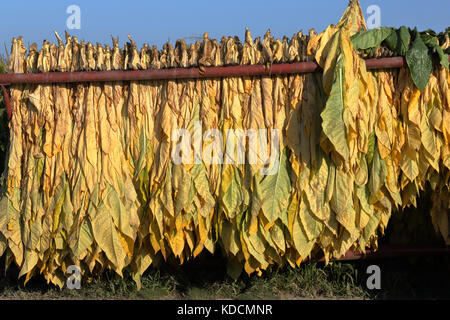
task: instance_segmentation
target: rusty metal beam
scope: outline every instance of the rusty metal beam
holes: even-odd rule
[[[219,67],[209,67],[204,69],[201,73],[199,68],[185,68],[133,70],[121,71],[123,70],[105,71],[75,72],[66,72],[30,73],[20,74],[16,73],[4,74],[0,74],[0,81],[5,99],[8,118],[11,119],[11,109],[8,94],[3,86],[15,84],[37,84],[60,83],[104,82],[127,81],[164,80],[187,79],[200,79],[229,77],[274,75],[281,74],[296,74],[309,73],[321,71],[321,67],[315,62],[301,62],[297,63],[273,64],[269,70],[263,65],[246,65]],[[404,57],[392,57],[390,58],[375,58],[366,60],[366,66],[368,70],[379,69],[383,69],[400,68],[406,65]]]
[[[369,249],[364,252],[348,250],[345,255],[337,258],[330,259],[330,261],[348,261],[364,259],[381,259],[397,257],[401,256],[418,255],[426,254],[443,253],[450,253],[450,247],[414,247],[400,246],[387,245],[379,247],[381,248],[376,251]],[[319,258],[307,260],[314,262],[321,262],[325,261],[324,256]]]
[[[314,72],[320,67],[314,62],[299,63],[272,65],[271,70],[266,70],[263,65],[234,66],[220,67],[207,67],[202,75],[199,68],[180,68],[162,69],[154,70],[150,69],[142,70],[130,70],[126,71],[118,70],[111,71],[77,72],[54,72],[31,74],[4,74],[0,75],[0,84],[19,84],[32,83],[36,84],[51,83],[95,82],[124,81],[164,80],[214,78],[238,76],[251,76],[277,74],[302,73]]]
[[[219,67],[211,67],[205,68],[204,73],[200,72],[199,68],[185,68],[133,70],[121,71],[122,70],[108,71],[72,72],[60,72],[13,74],[0,74],[0,84],[6,85],[17,84],[34,84],[57,83],[98,82],[127,81],[161,80],[178,79],[197,79],[248,76],[255,76],[283,74],[293,74],[317,72],[321,70],[320,66],[315,62],[301,62],[297,63],[273,64],[270,69],[266,69],[264,65],[246,65]],[[367,59],[366,62],[367,69],[380,69],[399,68],[405,65],[404,57],[393,57],[391,58]]]

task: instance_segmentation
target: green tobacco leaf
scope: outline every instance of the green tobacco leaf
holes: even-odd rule
[[[365,31],[359,32],[351,37],[351,40],[354,46],[355,50],[363,49],[375,48],[379,46],[386,38],[390,36],[390,34],[396,31],[392,28],[385,27],[381,27]]]
[[[262,206],[262,210],[269,223],[270,224],[280,217],[283,212],[287,209],[291,188],[290,179],[287,166],[288,166],[288,160],[286,154],[286,149],[280,152],[280,161],[278,171],[273,175],[266,175],[260,184],[262,199],[263,197]]]
[[[109,212],[103,204],[99,208],[98,213],[92,222],[92,227],[93,235],[95,240],[99,246],[105,253],[107,257],[112,263],[116,269],[116,271],[120,276],[122,270],[124,266],[124,261],[126,257],[126,254],[121,242],[117,231]],[[87,229],[85,229],[86,235],[88,235]]]
[[[437,34],[434,30],[430,29],[428,29],[420,33],[423,34],[427,34],[433,36],[437,36]]]
[[[369,183],[369,189],[370,193],[371,203],[375,203],[377,194],[384,184],[387,176],[387,172],[385,162],[380,156],[377,144],[375,144],[375,148],[373,158],[371,170],[368,185]]]
[[[409,30],[406,27],[402,26],[398,31],[398,36],[397,51],[401,56],[405,56],[408,50],[410,45],[411,37]]]
[[[299,215],[298,214],[295,218],[293,225],[293,241],[296,249],[302,258],[304,259],[309,255],[311,251],[314,246],[315,242],[314,240],[311,241],[307,239],[306,233],[302,225],[301,220]]]
[[[221,192],[221,197],[224,209],[229,219],[234,218],[243,200],[242,189],[240,183],[242,179],[240,175],[239,169],[231,165],[225,165],[223,171],[222,175]]]
[[[335,180],[329,183],[334,183],[334,192],[330,204],[331,209],[337,214],[335,215],[343,217],[349,213],[348,207],[351,206],[351,202],[353,190],[353,183],[352,176],[347,174],[341,170],[337,169],[335,175]]]
[[[441,46],[439,44],[439,40],[436,36],[432,36],[428,34],[422,34],[421,36],[424,42],[429,48],[434,49],[437,53],[438,54],[441,65],[448,69],[449,67],[449,60],[448,62],[449,55],[445,53]]]
[[[323,130],[325,134],[331,142],[338,153],[345,159],[349,159],[349,149],[347,144],[345,124],[343,120],[344,98],[343,96],[345,88],[343,77],[343,67],[342,56],[339,56],[336,68],[334,82],[328,99],[325,107],[321,114]]]
[[[78,238],[76,240],[72,249],[75,256],[75,257],[80,258],[85,251],[91,246],[94,239],[93,238],[90,222],[88,220],[84,220],[81,225],[79,232]]]
[[[449,55],[445,53],[441,46],[437,46],[436,49],[437,53],[438,53],[441,65],[445,67],[447,69],[449,69]]]
[[[206,168],[203,163],[196,165],[194,165],[191,171],[192,179],[197,195],[201,197],[202,201],[202,207],[198,209],[200,213],[203,217],[207,217],[207,216],[215,205],[215,200],[209,188],[207,173]]]
[[[309,208],[305,194],[303,192],[302,197],[302,201],[300,204],[299,216],[307,237],[311,241],[315,241],[320,234],[322,230],[324,225],[315,215]]]
[[[372,163],[375,147],[376,140],[375,133],[373,132],[369,135],[368,142],[368,147],[366,155],[366,158],[368,165],[371,165]]]
[[[412,78],[416,86],[419,90],[423,90],[428,82],[432,71],[432,59],[427,46],[426,46],[419,33],[416,30],[416,37],[412,45],[411,49],[407,51],[406,58],[411,74]]]
[[[399,37],[398,36],[398,30],[394,31],[396,32],[391,32],[391,33],[385,40],[385,44],[387,45],[390,50],[397,52],[397,45]]]
[[[449,67],[449,55],[445,53],[441,46],[439,45],[439,41],[437,37],[431,36],[427,34],[423,34],[422,37],[424,41],[425,44],[430,48],[434,48],[439,56],[440,64],[444,66],[444,67],[448,69]]]
[[[424,42],[428,47],[432,48],[438,45],[439,45],[439,41],[438,41],[437,37],[426,34],[422,34],[421,37]]]
[[[385,40],[385,42],[389,48],[391,50],[395,52],[399,55],[401,56],[405,56],[409,48],[410,44],[410,40],[411,38],[409,30],[404,25],[397,30],[396,31],[391,33]]]

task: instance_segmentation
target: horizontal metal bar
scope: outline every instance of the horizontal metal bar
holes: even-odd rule
[[[0,74],[0,84],[6,85],[15,84],[32,84],[88,82],[133,81],[154,80],[216,78],[228,77],[251,76],[309,73],[322,70],[316,62],[301,62],[297,63],[274,64],[268,69],[263,65],[246,65],[219,67],[206,67],[202,73],[199,68],[185,68],[133,70],[122,71],[122,70],[106,71],[72,72],[25,73],[25,74],[12,73],[8,74]],[[367,69],[378,69],[399,68],[405,65],[404,57],[390,57],[392,58],[367,59],[366,62]]]
[[[93,82],[124,81],[161,80],[178,79],[187,79],[214,78],[238,76],[248,76],[265,75],[287,73],[296,73],[313,72],[317,70],[319,66],[313,62],[272,65],[271,70],[266,70],[264,65],[233,66],[223,67],[209,67],[204,69],[204,74],[201,73],[199,68],[183,68],[161,69],[155,70],[151,69],[141,70],[129,70],[125,71],[119,70],[110,71],[78,72],[54,72],[31,74],[4,74],[0,75],[0,84],[51,83]]]
[[[356,251],[348,250],[344,256],[339,257],[330,259],[332,261],[347,261],[365,259],[376,259],[393,258],[401,256],[410,255],[416,255],[440,253],[450,253],[450,247],[424,247],[420,248],[416,247],[398,246],[386,245],[388,246],[381,246],[379,250],[375,251],[371,249],[366,250],[365,252]],[[308,260],[311,261],[325,261],[324,257]]]

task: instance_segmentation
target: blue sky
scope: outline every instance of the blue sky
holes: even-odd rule
[[[45,38],[54,42],[53,30],[57,30],[62,37],[66,28],[66,21],[69,16],[66,12],[67,6],[75,4],[81,8],[81,30],[67,30],[81,40],[111,44],[110,35],[119,36],[122,45],[128,33],[132,35],[134,40],[140,45],[145,42],[159,47],[169,39],[173,42],[179,38],[186,38],[190,42],[191,37],[198,37],[208,30],[210,37],[219,39],[224,35],[237,35],[243,39],[245,27],[249,27],[253,36],[262,36],[269,27],[275,37],[289,36],[301,29],[307,32],[311,27],[321,32],[327,25],[337,22],[348,4],[348,0],[291,0],[287,1],[249,0],[230,0],[222,1],[210,0],[172,1],[148,0],[109,1],[77,0],[43,0],[39,1],[15,0],[2,4],[0,24],[0,52],[4,53],[4,42],[9,49],[11,39],[19,35],[23,35],[25,44],[35,42],[40,46]],[[450,0],[360,0],[361,5],[367,19],[366,9],[371,5],[378,5],[381,10],[381,24],[385,26],[417,26],[419,30],[431,28],[437,31],[444,31],[450,24]]]

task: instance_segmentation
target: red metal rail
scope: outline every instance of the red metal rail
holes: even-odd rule
[[[113,71],[71,72],[54,72],[31,74],[33,73],[19,74],[0,74],[0,84],[4,85],[34,83],[34,84],[51,83],[95,82],[122,81],[160,80],[167,79],[190,79],[215,78],[239,76],[255,76],[264,75],[287,74],[308,73],[320,71],[320,66],[315,62],[300,62],[296,63],[274,64],[270,69],[266,69],[264,65],[245,65],[221,67],[211,67],[205,68],[204,73],[200,72],[199,68],[185,68],[133,70],[123,71],[119,70]],[[405,63],[404,58],[400,57],[394,57],[390,58],[368,59],[366,62],[367,69],[401,68]]]
[[[345,261],[349,260],[372,259],[380,259],[396,257],[400,256],[417,255],[439,253],[450,253],[450,247],[418,247],[414,248],[403,246],[384,245],[377,251],[369,249],[364,252],[348,250],[345,255],[337,258],[329,259],[332,261]],[[325,261],[324,257],[319,257],[321,258],[312,259],[309,261]]]
[[[179,79],[197,79],[248,76],[274,75],[277,74],[291,74],[308,73],[320,71],[320,66],[315,62],[301,62],[297,63],[274,64],[268,69],[263,65],[251,65],[219,67],[206,67],[202,73],[199,68],[179,68],[152,70],[152,69],[120,71],[122,70],[108,71],[80,72],[54,72],[31,74],[33,73],[19,74],[0,74],[0,85],[2,86],[6,109],[9,120],[12,113],[8,95],[4,87],[5,85],[20,84],[72,83],[93,82],[132,81]],[[366,59],[366,66],[368,70],[379,69],[400,68],[405,65],[405,59],[402,57],[393,57],[389,58],[382,58]]]

